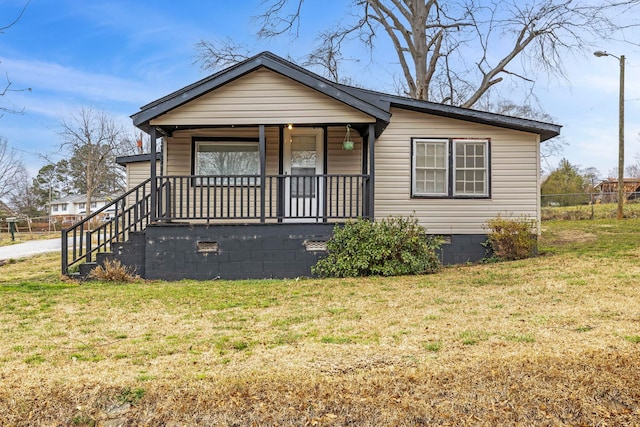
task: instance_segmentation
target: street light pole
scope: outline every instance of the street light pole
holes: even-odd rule
[[[619,93],[619,145],[618,168],[618,197],[617,218],[618,220],[623,219],[623,208],[625,195],[624,188],[624,91],[625,69],[625,55],[618,57],[603,51],[595,51],[594,54],[597,57],[610,56],[619,60],[620,66]]]

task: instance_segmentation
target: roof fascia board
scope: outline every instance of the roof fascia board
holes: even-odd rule
[[[475,110],[407,98],[383,95],[383,99],[388,100],[392,106],[420,112],[424,112],[445,117],[464,120],[473,122],[517,130],[539,134],[541,137],[541,142],[559,135],[562,126],[533,120],[502,115],[494,113]]]

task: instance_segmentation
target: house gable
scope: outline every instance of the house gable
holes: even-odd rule
[[[266,68],[261,67],[205,94],[171,110],[151,120],[150,125],[198,126],[271,124],[275,125],[288,123],[307,124],[348,122],[355,123],[373,123],[377,120],[372,116],[316,90]]]

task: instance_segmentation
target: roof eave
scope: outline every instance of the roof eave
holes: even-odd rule
[[[550,123],[502,115],[494,113],[475,110],[407,98],[391,96],[385,96],[382,98],[389,101],[392,106],[435,115],[489,125],[532,133],[540,135],[540,143],[559,135],[562,126]]]

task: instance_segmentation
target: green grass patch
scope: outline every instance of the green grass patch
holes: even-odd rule
[[[640,342],[640,335],[632,335],[628,336],[625,336],[624,339],[629,342],[636,344],[639,344]]]
[[[430,352],[439,352],[442,348],[442,342],[440,341],[433,341],[431,342],[424,342],[423,345],[424,349]]]
[[[507,334],[503,336],[503,339],[507,341],[521,343],[533,343],[536,341],[535,338],[532,334]]]
[[[325,344],[349,344],[354,342],[354,341],[351,337],[341,336],[324,336],[321,338],[321,342]]]

